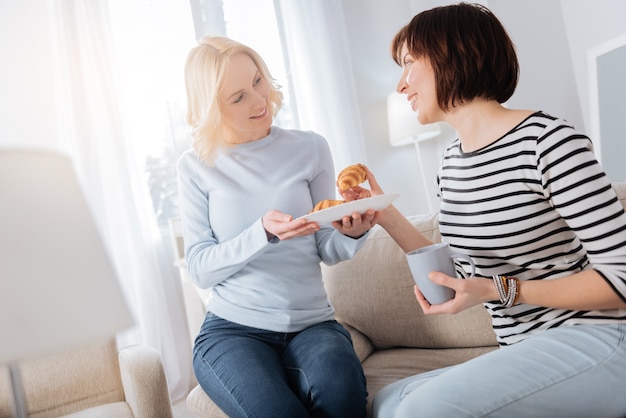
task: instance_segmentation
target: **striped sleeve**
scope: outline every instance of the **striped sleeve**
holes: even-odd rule
[[[607,177],[598,163],[593,153],[590,140],[558,119],[546,127],[545,133],[537,140],[538,166],[545,195],[557,212],[575,233],[585,250],[592,268],[599,272],[622,298],[626,302],[626,215]]]

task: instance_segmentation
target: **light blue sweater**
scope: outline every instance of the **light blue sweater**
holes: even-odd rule
[[[272,126],[270,134],[262,139],[228,148],[217,158],[213,168],[201,162],[193,150],[187,151],[178,161],[178,180],[186,259],[191,279],[201,288],[211,288],[211,293],[205,303],[208,310],[225,319],[244,325],[280,332],[296,332],[316,323],[333,318],[333,311],[323,286],[320,261],[330,265],[352,257],[365,241],[365,236],[355,240],[328,226],[312,235],[272,243],[268,240],[260,218],[272,208],[296,217],[307,214],[318,200],[335,198],[335,175],[330,150],[324,138],[312,132],[287,130]]]

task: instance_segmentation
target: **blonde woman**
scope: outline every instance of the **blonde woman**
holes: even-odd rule
[[[321,280],[320,262],[332,264],[352,257],[364,242],[374,216],[373,212],[346,217],[332,227],[295,219],[310,211],[316,201],[335,198],[335,175],[329,148],[324,138],[312,132],[283,129],[273,125],[273,118],[280,108],[282,96],[261,57],[249,47],[224,37],[207,37],[189,52],[185,70],[189,123],[193,129],[194,147],[182,156],[178,164],[180,203],[186,258],[191,278],[199,287],[212,289],[207,304],[208,313],[196,339],[193,354],[194,371],[201,386],[216,404],[230,417],[365,417],[366,395],[365,378],[348,333],[335,319]]]

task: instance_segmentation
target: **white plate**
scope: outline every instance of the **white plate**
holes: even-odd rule
[[[321,225],[329,224],[346,216],[351,216],[354,212],[365,213],[368,209],[372,209],[376,211],[384,209],[390,205],[393,201],[399,197],[399,194],[384,194],[376,196],[353,201],[335,206],[309,214],[303,216],[297,219],[305,218],[309,221],[317,222]]]

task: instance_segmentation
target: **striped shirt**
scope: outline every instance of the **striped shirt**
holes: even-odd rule
[[[476,276],[489,277],[495,274],[515,276],[521,280],[549,280],[594,268],[626,302],[626,216],[608,178],[595,158],[590,139],[577,131],[565,121],[537,111],[501,138],[482,149],[469,153],[463,152],[458,138],[446,149],[438,178],[440,198],[440,228],[443,239],[457,250],[471,256],[476,265]],[[520,341],[537,332],[565,324],[626,322],[626,310],[580,311],[547,308],[521,304],[505,309],[497,303],[484,303],[492,318],[492,324],[500,345],[507,345]]]

